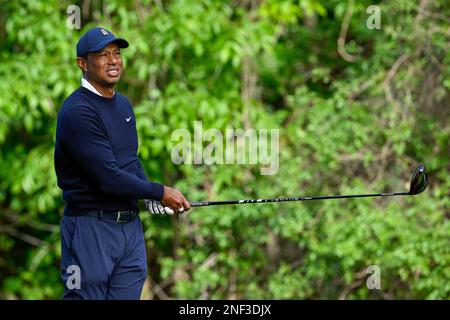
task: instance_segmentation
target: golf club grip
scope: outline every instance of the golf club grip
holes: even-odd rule
[[[208,206],[209,204],[209,202],[207,201],[193,201],[195,202],[190,202],[190,206],[193,207]]]

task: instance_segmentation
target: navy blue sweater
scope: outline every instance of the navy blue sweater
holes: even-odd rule
[[[63,198],[66,203],[66,209],[81,211],[99,209],[107,211],[126,210],[138,211],[137,199],[150,199],[159,200],[163,197],[164,189],[162,184],[151,182],[147,179],[137,155],[138,143],[135,118],[131,104],[127,98],[116,91],[113,99],[100,96],[81,86],[65,100],[58,114],[55,150],[55,169],[57,177],[58,185],[63,191]]]

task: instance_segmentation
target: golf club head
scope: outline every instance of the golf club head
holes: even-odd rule
[[[428,179],[424,165],[420,164],[415,170],[412,176],[411,181],[409,193],[411,195],[416,195],[422,193],[427,187],[428,183]]]

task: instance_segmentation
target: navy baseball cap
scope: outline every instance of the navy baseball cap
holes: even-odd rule
[[[125,39],[121,38],[116,38],[113,33],[105,29],[100,27],[96,27],[91,29],[84,35],[80,38],[77,44],[77,57],[85,56],[89,52],[94,52],[98,51],[102,49],[111,43],[115,43],[121,48],[126,48],[130,45]]]

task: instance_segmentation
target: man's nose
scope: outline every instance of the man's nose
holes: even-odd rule
[[[112,54],[108,56],[108,64],[118,64],[120,61],[120,57],[113,54]]]

